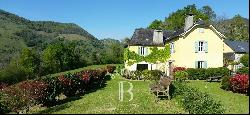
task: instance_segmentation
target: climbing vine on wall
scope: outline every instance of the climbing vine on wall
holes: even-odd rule
[[[151,52],[150,54],[146,56],[142,56],[138,54],[133,51],[131,51],[127,48],[125,49],[124,54],[124,60],[127,61],[128,66],[129,65],[134,65],[132,64],[144,61],[150,63],[162,62],[166,62],[169,59],[170,55],[170,48],[168,44],[166,44],[164,49],[159,49],[156,47],[152,47],[150,48]]]

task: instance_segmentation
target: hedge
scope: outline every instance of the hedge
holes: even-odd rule
[[[74,96],[78,94],[84,93],[87,91],[94,89],[100,88],[100,87],[104,82],[107,71],[111,73],[114,72],[115,67],[113,66],[108,66],[105,68],[100,68],[92,70],[90,69],[88,70],[84,70],[80,72],[72,73],[74,74],[69,73],[62,75],[53,77],[49,76],[46,76],[46,77],[33,80],[28,80],[20,82],[20,83],[5,87],[0,91],[0,113],[17,112],[21,112],[19,111],[30,109],[28,108],[36,104],[42,104],[46,106],[50,106],[56,103],[57,102],[56,97],[60,95],[61,94],[63,94],[68,97]]]
[[[206,68],[208,69],[200,68],[187,68],[186,72],[188,73],[190,81],[191,80],[197,80],[197,79],[201,80],[205,80],[209,77],[216,76],[229,76],[230,74],[230,70],[228,68],[224,67],[221,67],[217,68]]]

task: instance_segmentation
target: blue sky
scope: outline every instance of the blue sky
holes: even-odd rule
[[[231,19],[234,15],[239,14],[244,17],[249,19],[249,0],[0,0],[0,8],[7,11],[18,15],[31,20],[53,21],[69,23],[75,23],[80,26],[99,39],[107,38],[122,39],[126,37],[131,37],[133,33],[135,28],[139,28],[141,27],[146,28],[153,20],[158,19],[162,20],[171,13],[188,5],[196,4],[197,8],[201,8],[202,6],[207,5],[211,6],[217,15],[223,15]]]

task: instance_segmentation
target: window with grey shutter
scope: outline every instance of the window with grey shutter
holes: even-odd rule
[[[195,44],[194,48],[195,46],[195,53],[199,52],[198,51],[198,46],[199,44],[198,43],[200,42],[196,41],[195,42],[194,46]]]
[[[203,68],[207,68],[207,61],[204,61],[203,65],[204,64]]]
[[[144,55],[147,56],[148,54],[148,48],[147,47],[143,47],[145,48],[144,51]]]
[[[141,54],[140,51],[141,53],[141,48],[142,47],[138,46],[138,54],[141,55]]]
[[[208,42],[206,40],[204,43],[204,49],[205,53],[208,53]]]
[[[198,68],[198,61],[195,61],[195,68]]]

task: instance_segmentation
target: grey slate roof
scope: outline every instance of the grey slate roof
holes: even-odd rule
[[[249,53],[249,42],[239,41],[224,40],[224,44],[225,42],[234,52],[239,53]]]
[[[174,32],[166,41],[172,40],[173,39],[177,37],[183,33],[184,33],[184,27]],[[206,27],[210,25],[206,24],[203,20],[199,20],[197,21],[193,24],[193,26],[191,26],[188,30],[194,26],[195,24],[197,24],[202,27]]]
[[[160,44],[154,44],[153,41],[153,35],[154,31],[155,30],[151,29],[137,28],[139,29],[135,29],[134,33],[129,43],[129,45],[135,45],[150,46],[164,46],[164,43]],[[172,31],[164,30],[163,31],[163,42],[165,42],[165,40],[169,37],[170,37],[173,32]]]

